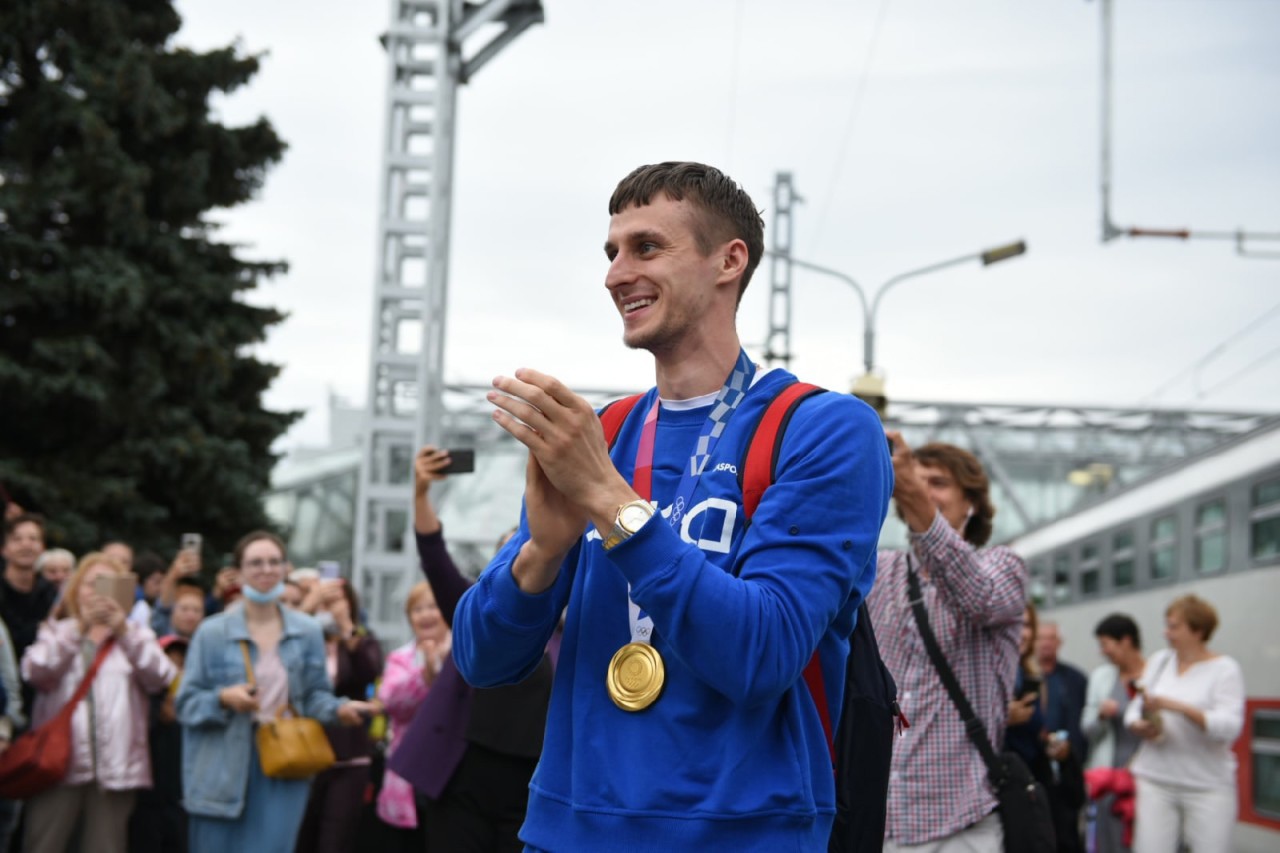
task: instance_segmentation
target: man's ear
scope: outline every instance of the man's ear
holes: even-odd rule
[[[742,239],[737,238],[723,245],[719,256],[719,283],[739,281],[746,271],[749,258],[748,248]]]

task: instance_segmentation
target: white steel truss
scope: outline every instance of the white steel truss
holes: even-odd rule
[[[457,88],[524,30],[544,19],[539,0],[491,0],[473,4],[458,0],[391,0],[391,23],[383,39],[388,64],[385,138],[382,161],[368,402],[357,503],[352,575],[372,628],[385,638],[395,638],[406,631],[400,607],[410,579],[416,577],[411,530],[412,457],[416,447],[427,441],[443,442],[451,436],[443,401],[443,371]]]

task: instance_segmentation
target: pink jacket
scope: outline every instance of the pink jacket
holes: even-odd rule
[[[175,667],[162,651],[151,629],[134,624],[115,644],[100,667],[90,691],[76,709],[72,719],[72,755],[64,785],[76,785],[95,780],[106,790],[125,790],[152,787],[152,777],[148,745],[149,694],[164,690],[176,675]],[[88,667],[82,651],[81,635],[77,620],[68,619],[42,623],[36,641],[25,651],[21,665],[22,677],[33,685],[37,692],[32,715],[32,726],[40,726],[58,712],[74,694]],[[91,699],[94,735],[89,733]]]
[[[423,680],[421,664],[415,661],[416,643],[412,641],[388,654],[377,698],[384,704],[391,726],[391,740],[387,755],[394,753],[412,717],[429,691]],[[377,815],[390,825],[405,828],[417,827],[413,790],[409,783],[387,769],[377,804]]]

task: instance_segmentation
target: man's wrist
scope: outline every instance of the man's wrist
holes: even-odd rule
[[[551,586],[564,558],[564,554],[555,555],[549,554],[539,547],[535,541],[531,539],[523,544],[511,567],[511,573],[519,589],[526,594],[539,594]]]

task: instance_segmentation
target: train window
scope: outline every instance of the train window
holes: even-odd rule
[[[1250,514],[1250,552],[1254,561],[1272,560],[1280,556],[1280,479],[1259,483],[1252,490],[1252,508]]]
[[[1134,584],[1136,564],[1134,550],[1134,534],[1132,530],[1122,530],[1113,535],[1111,560],[1112,578],[1113,587],[1118,588],[1130,587]]]
[[[1195,568],[1197,572],[1204,573],[1216,572],[1225,568],[1227,560],[1226,502],[1224,498],[1217,498],[1201,504],[1196,508],[1195,541]]]
[[[1159,581],[1174,578],[1176,570],[1177,521],[1173,514],[1156,518],[1152,524],[1150,547],[1150,573],[1152,581]]]
[[[1252,734],[1249,747],[1252,759],[1252,789],[1253,811],[1270,818],[1280,818],[1280,709],[1258,708],[1252,715]]]
[[[1101,575],[1098,543],[1088,543],[1081,547],[1080,579],[1082,595],[1096,595],[1101,589]]]
[[[1070,574],[1071,558],[1068,552],[1060,552],[1053,557],[1053,597],[1054,603],[1063,603],[1069,601],[1071,597],[1071,579]]]

